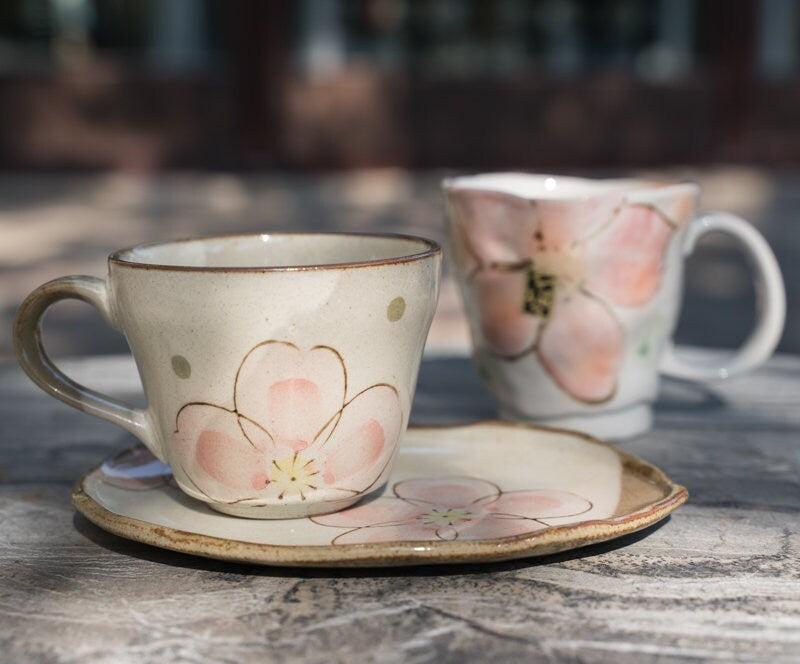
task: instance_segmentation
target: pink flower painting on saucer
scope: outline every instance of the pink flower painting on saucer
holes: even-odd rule
[[[478,326],[477,332],[486,351],[511,361],[529,357],[539,362],[558,387],[577,401],[599,404],[614,397],[625,346],[623,330],[614,308],[639,308],[652,300],[660,288],[666,252],[674,231],[689,220],[694,200],[689,196],[678,197],[666,210],[649,205],[626,202],[621,195],[609,194],[576,200],[531,200],[503,193],[473,189],[454,189],[449,192],[455,249],[468,295],[466,304]]]
[[[588,500],[570,492],[550,489],[502,492],[499,487],[488,481],[466,477],[412,479],[395,483],[392,496],[386,496],[362,503],[337,513],[310,517],[317,524],[344,529],[332,539],[332,544],[352,544],[396,541],[483,540],[521,536],[551,527],[546,520],[582,515],[593,507]]]
[[[391,459],[402,428],[403,416],[396,387],[385,383],[371,385],[348,397],[348,377],[344,360],[334,348],[320,345],[305,350],[285,341],[266,341],[250,349],[241,363],[235,377],[232,407],[204,402],[193,402],[183,406],[176,417],[175,448],[181,468],[196,490],[214,501],[229,503],[262,504],[266,501],[292,503],[306,501],[313,493],[316,500],[331,500],[358,494],[369,489],[380,480]]]
[[[154,457],[150,451],[140,445],[120,453],[112,459],[104,462],[97,470],[99,477],[107,484],[119,488],[137,491],[146,491],[169,483],[172,479],[171,468]]]

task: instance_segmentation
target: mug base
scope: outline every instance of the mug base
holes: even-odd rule
[[[206,503],[211,509],[224,514],[241,518],[260,519],[295,519],[341,511],[359,501],[366,496],[364,494],[332,501],[326,501],[321,503],[277,505],[250,505],[215,503]]]
[[[505,408],[500,407],[500,418],[536,423],[545,426],[574,430],[587,434],[600,439],[612,439],[617,440],[631,438],[644,433],[652,427],[653,414],[651,405],[639,403],[629,407],[603,413],[575,415],[551,418],[531,418]]]

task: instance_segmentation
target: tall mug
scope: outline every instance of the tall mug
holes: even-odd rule
[[[765,239],[748,223],[728,213],[695,215],[699,189],[695,183],[639,180],[600,180],[510,173],[458,177],[443,182],[457,274],[471,328],[474,359],[487,386],[499,403],[502,416],[581,430],[603,437],[627,437],[646,431],[652,423],[652,405],[658,394],[659,373],[683,379],[702,380],[725,378],[755,368],[772,353],[782,333],[785,315],[785,291],[778,264]],[[757,298],[757,321],[751,336],[731,358],[721,363],[691,361],[676,354],[671,340],[680,311],[685,257],[691,254],[698,239],[709,232],[723,232],[733,237],[752,261]]]
[[[408,418],[423,348],[437,300],[441,251],[434,242],[410,236],[349,233],[278,233],[215,237],[139,246],[110,255],[108,277],[66,276],[38,287],[22,304],[15,319],[14,341],[20,365],[40,388],[73,407],[116,424],[138,437],[154,456],[169,464],[182,492],[225,514],[255,518],[293,518],[341,510],[385,484]],[[95,306],[111,326],[121,331],[129,343],[141,377],[148,406],[142,410],[76,383],[58,369],[43,349],[39,320],[50,305],[64,298],[81,299]]]

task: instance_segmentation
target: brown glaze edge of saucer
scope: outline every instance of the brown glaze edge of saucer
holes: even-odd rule
[[[504,426],[568,434],[611,449],[620,457],[624,470],[664,489],[665,495],[658,500],[644,505],[631,513],[561,526],[556,526],[530,534],[495,540],[372,543],[339,545],[283,545],[263,544],[220,538],[152,524],[133,518],[119,515],[103,507],[84,491],[83,482],[100,464],[83,474],[73,488],[71,498],[76,509],[90,521],[105,531],[135,541],[177,552],[231,562],[288,567],[386,567],[497,562],[521,558],[544,556],[617,538],[637,531],[659,522],[688,499],[688,489],[671,481],[663,471],[635,456],[585,434],[535,425],[494,420],[483,420],[466,424],[422,426],[410,427],[415,430],[455,429],[476,426]]]

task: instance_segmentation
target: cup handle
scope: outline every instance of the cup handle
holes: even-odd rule
[[[711,380],[724,379],[747,371],[762,363],[772,354],[780,339],[784,327],[786,304],[785,287],[775,255],[762,235],[750,224],[737,216],[726,213],[709,213],[693,220],[686,233],[683,248],[683,256],[691,255],[700,237],[716,231],[727,233],[735,239],[745,252],[754,271],[756,302],[756,324],[748,339],[731,357],[721,362],[699,362],[686,360],[676,353],[674,346],[670,341],[664,351],[661,363],[661,372],[675,378],[693,380]]]
[[[34,290],[20,306],[15,317],[13,331],[13,340],[18,362],[34,383],[47,393],[77,409],[113,423],[130,432],[143,442],[154,455],[163,461],[163,455],[152,425],[148,412],[90,389],[74,381],[59,370],[44,349],[41,332],[41,318],[50,305],[64,299],[78,299],[93,305],[111,327],[117,329],[106,282],[99,278],[88,276],[66,276],[46,283]]]

